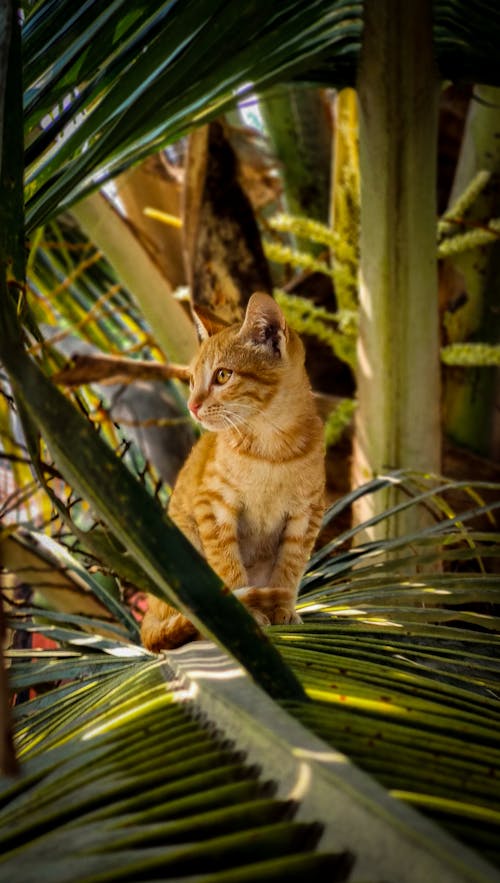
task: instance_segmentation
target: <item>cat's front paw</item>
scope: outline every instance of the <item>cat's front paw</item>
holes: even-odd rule
[[[248,612],[252,615],[254,619],[261,628],[267,627],[271,625],[271,621],[267,615],[260,608],[253,606],[245,605]]]
[[[271,616],[270,623],[275,625],[302,624],[302,619],[296,611],[294,607],[277,606],[272,611],[270,615]]]
[[[295,610],[295,592],[289,589],[276,587],[244,587],[234,591],[235,596],[243,603],[261,627],[273,625],[294,624],[300,624],[302,620]]]

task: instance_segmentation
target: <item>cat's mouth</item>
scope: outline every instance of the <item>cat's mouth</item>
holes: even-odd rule
[[[200,413],[200,410],[194,419],[205,429],[215,431],[225,428],[226,424],[222,415],[219,415],[211,413]]]
[[[196,416],[197,422],[205,429],[212,431],[219,431],[227,429],[238,429],[238,422],[235,418],[223,411],[213,411],[203,412],[203,408],[199,410]]]

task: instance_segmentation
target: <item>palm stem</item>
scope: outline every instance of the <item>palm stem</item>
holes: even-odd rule
[[[357,485],[388,469],[408,468],[438,472],[440,463],[438,314],[435,248],[436,214],[435,195],[438,80],[432,57],[430,3],[401,4],[396,0],[368,1],[365,5],[365,25],[359,77],[360,121],[361,213],[360,331],[358,350],[358,390],[359,402],[354,473]],[[380,508],[386,508],[394,492],[389,487],[379,498]],[[411,526],[403,522],[389,528],[402,533]],[[360,521],[369,517],[369,512],[357,510]]]

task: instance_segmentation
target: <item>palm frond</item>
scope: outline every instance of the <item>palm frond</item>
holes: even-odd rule
[[[498,865],[499,795],[497,779],[500,757],[497,733],[500,713],[500,585],[497,573],[500,535],[493,529],[478,529],[477,519],[494,516],[500,497],[498,484],[424,481],[406,478],[400,473],[372,481],[337,503],[324,519],[330,524],[344,507],[364,493],[376,492],[386,481],[406,486],[407,499],[383,514],[388,520],[400,506],[424,506],[435,514],[435,522],[417,533],[394,540],[368,542],[346,549],[356,534],[366,532],[367,524],[341,534],[316,553],[305,576],[299,606],[305,624],[297,628],[273,628],[273,639],[314,700],[311,705],[287,705],[306,725],[366,769],[398,797],[422,809]],[[488,504],[481,495],[490,494]]]
[[[286,708],[312,731],[365,769],[401,800],[417,807],[496,864],[500,864],[498,845],[500,678],[500,629],[498,576],[490,569],[500,558],[500,541],[495,532],[468,528],[456,503],[459,483],[434,482],[435,498],[429,486],[417,492],[417,476],[411,476],[406,485],[410,505],[431,507],[436,515],[436,530],[429,535],[428,528],[394,548],[389,540],[344,550],[351,535],[344,535],[337,554],[320,550],[305,577],[299,608],[305,623],[295,627],[272,627],[271,640],[303,684],[310,702],[285,702]],[[133,646],[99,638],[85,650],[90,632],[102,634],[102,625],[91,617],[65,616],[45,610],[11,609],[10,627],[29,628],[55,638],[61,651],[46,652],[27,665],[32,650],[13,652],[12,687],[21,690],[29,684],[59,684],[53,698],[46,692],[14,709],[27,740],[31,740],[30,705],[53,733],[53,704],[71,693],[64,679],[75,676],[83,691],[75,690],[75,706],[83,720],[92,703],[86,692],[103,680],[101,695],[106,697],[110,679],[148,661],[133,660]],[[469,520],[495,511],[499,487],[470,485],[463,499],[475,500]],[[403,483],[403,476],[398,474],[375,480],[335,505],[324,521],[329,522],[360,493],[374,492],[386,481]],[[492,499],[488,505],[480,496],[488,491]],[[456,500],[443,505],[453,492]]]
[[[77,335],[88,343],[107,353],[135,352],[154,345],[144,321],[126,290],[120,284],[103,256],[75,225],[62,218],[58,221],[48,224],[34,242],[30,254],[28,278],[28,302],[39,325],[43,323],[46,335],[58,333],[56,343],[61,343],[70,335]]]
[[[76,16],[73,30],[68,28],[62,12],[45,15],[43,7],[29,20],[25,29],[26,59],[26,113],[28,141],[27,210],[28,227],[32,229],[56,212],[122,169],[183,135],[192,125],[204,122],[258,88],[263,89],[280,80],[304,74],[312,59],[327,49],[343,71],[347,58],[357,49],[360,30],[360,4],[317,0],[306,8],[295,0],[271,15],[263,3],[242,11],[240,6],[194,0],[188,3],[150,2],[145,16],[143,5],[125,3],[115,2],[104,15],[94,2],[84,16]],[[52,26],[51,38],[41,53],[47,27]],[[60,110],[54,114],[54,96],[59,96]],[[231,57],[220,51],[229,44],[232,48]],[[63,130],[67,136],[56,141]],[[60,38],[65,51],[61,53]]]
[[[257,767],[245,761],[243,753],[176,701],[177,683],[164,684],[160,663],[144,652],[145,660],[109,664],[93,657],[69,660],[44,663],[38,677],[80,677],[74,685],[57,689],[37,700],[19,707],[18,743],[24,774],[21,781],[0,783],[1,848],[0,871],[14,881],[35,879],[43,865],[43,874],[54,883],[71,880],[174,879],[190,874],[207,883],[216,879],[251,880],[255,875],[280,880],[302,879],[302,873],[328,873],[329,879],[344,880],[350,864],[344,855],[315,849],[322,827],[314,822],[294,821],[297,802],[274,797],[275,785],[261,776]],[[13,663],[13,683],[23,686],[25,663]]]
[[[33,229],[132,163],[152,153],[251,94],[292,79],[340,87],[354,83],[362,30],[363,3],[317,0],[305,7],[299,0],[289,0],[272,14],[265,3],[256,3],[243,11],[238,3],[218,3],[196,0],[186,3],[151,0],[145,5],[117,0],[104,11],[97,2],[87,3],[81,13],[65,2],[61,8],[49,1],[39,5],[24,27],[27,200],[28,228]],[[477,0],[473,5],[449,1],[434,3],[434,31],[436,52],[444,78],[499,84],[496,46],[500,35],[500,13],[489,3]],[[225,49],[228,44],[233,48],[229,57]]]
[[[345,880],[356,858],[356,870],[350,879],[363,880],[374,865],[389,879],[399,879],[405,865],[413,869],[407,879],[418,881],[423,866],[439,879],[493,881],[495,871],[406,809],[349,764],[346,758],[311,736],[251,684],[233,662],[210,645],[200,644],[169,654],[169,666],[142,651],[138,658],[103,658],[97,653],[63,658],[54,651],[45,651],[46,660],[34,662],[12,657],[12,681],[16,688],[22,688],[31,669],[38,683],[64,679],[61,685],[15,707],[17,742],[24,775],[18,782],[0,781],[1,869],[10,879],[28,881],[41,872],[53,881],[179,878],[195,874],[199,880],[301,880],[307,871],[327,874],[331,880]],[[316,700],[312,724],[317,730],[322,708]],[[325,828],[324,840],[316,846],[323,824]],[[307,718],[308,703],[297,711]]]
[[[3,566],[15,581],[26,589],[32,588],[35,601],[39,606],[38,614],[49,620],[60,615],[66,623],[71,622],[71,617],[85,614],[107,620],[106,628],[113,630],[110,620],[119,622],[123,636],[133,640],[138,638],[138,628],[132,617],[119,601],[117,589],[113,590],[89,571],[67,548],[45,534],[24,528],[8,534],[1,545]]]

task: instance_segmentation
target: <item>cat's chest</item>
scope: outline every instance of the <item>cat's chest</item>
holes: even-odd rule
[[[282,525],[290,510],[296,507],[297,489],[285,464],[270,463],[256,459],[238,458],[235,462],[227,464],[227,478],[236,489],[239,498],[240,526],[248,531],[265,534],[272,533]]]

